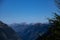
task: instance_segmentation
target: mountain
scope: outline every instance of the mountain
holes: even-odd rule
[[[21,40],[21,39],[13,29],[6,24],[0,21],[0,40]]]
[[[37,39],[39,35],[41,36],[48,31],[49,25],[50,24],[45,24],[37,23],[35,24],[14,24],[10,25],[17,33],[18,34],[20,35],[23,40],[33,40]]]

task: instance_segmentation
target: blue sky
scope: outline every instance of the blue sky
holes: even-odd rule
[[[19,23],[23,22],[32,23],[40,22],[43,23],[47,22],[47,18],[51,17],[50,18],[53,16],[52,13],[52,12],[56,11],[56,7],[54,1],[55,0],[4,0],[1,2],[0,9],[0,20],[8,24],[15,23]]]

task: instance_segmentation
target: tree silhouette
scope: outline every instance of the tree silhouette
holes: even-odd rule
[[[49,19],[49,22],[55,26],[51,26],[53,27],[50,29],[51,34],[52,33],[51,37],[53,37],[48,39],[49,40],[49,39],[54,40],[60,40],[60,15],[59,15],[55,13],[54,15],[55,15],[53,19]]]
[[[48,32],[38,39],[36,40],[41,40],[39,39],[44,40],[60,40],[60,15],[59,15],[56,13],[54,13],[54,18],[50,19],[51,18],[48,19],[50,24],[51,24],[51,26],[48,31]],[[56,5],[60,12],[60,0],[55,0]]]
[[[55,0],[55,1],[57,8],[59,8],[60,10],[60,0]]]

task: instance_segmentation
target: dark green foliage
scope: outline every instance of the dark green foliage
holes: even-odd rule
[[[51,27],[49,28],[49,32],[46,32],[48,33],[43,35],[41,40],[60,40],[60,15],[59,15],[55,13],[54,16],[55,14],[54,18],[50,19],[49,20],[50,25],[51,23]]]
[[[53,37],[56,39],[54,40],[60,40],[60,15],[59,15],[55,13],[55,15],[54,19],[50,19],[49,21],[54,24],[54,28],[53,28],[49,30],[53,33]]]
[[[54,13],[54,18],[50,19],[48,19],[50,24],[51,24],[51,29],[50,27],[48,31],[50,31],[46,34],[45,34],[41,37],[39,38],[43,38],[40,40],[60,40],[60,15],[59,15],[56,13]],[[55,0],[56,5],[60,12],[60,0]]]
[[[55,0],[56,5],[60,10],[60,0]]]

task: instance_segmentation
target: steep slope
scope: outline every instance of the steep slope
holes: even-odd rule
[[[10,27],[6,24],[4,24],[4,23],[0,21],[0,40],[21,40],[21,38],[19,38],[15,31]]]

